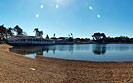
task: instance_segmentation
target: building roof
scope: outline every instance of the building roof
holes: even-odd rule
[[[30,36],[21,35],[17,35],[17,36],[10,37],[9,39],[44,39],[42,37]]]

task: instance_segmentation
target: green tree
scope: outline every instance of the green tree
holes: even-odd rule
[[[17,25],[14,27],[14,31],[17,32],[17,35],[22,35],[23,34],[23,30]]]
[[[14,34],[12,31],[14,30],[12,28],[8,28],[7,30],[8,38],[13,36]]]
[[[46,39],[49,39],[48,33],[46,36]]]
[[[92,36],[94,40],[102,40],[106,38],[106,35],[103,33],[101,33],[97,32],[99,33],[94,33]]]
[[[39,31],[39,30],[40,29],[36,28],[33,30],[36,32],[36,36],[42,37],[43,33],[43,31]]]
[[[7,42],[8,34],[8,30],[5,26],[4,28],[4,25],[1,25],[0,28],[0,43],[6,43]]]
[[[1,25],[0,28],[0,36],[1,40],[8,38],[7,37],[7,31],[6,27],[3,26],[5,25]]]

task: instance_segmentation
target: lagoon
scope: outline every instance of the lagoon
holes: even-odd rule
[[[133,60],[133,44],[76,44],[72,45],[58,45],[42,46],[21,46],[17,47],[16,45],[15,47],[8,49],[12,52],[23,55],[28,57],[35,58],[38,56],[43,56],[47,57],[58,58],[72,60],[90,61],[103,62],[132,62]]]

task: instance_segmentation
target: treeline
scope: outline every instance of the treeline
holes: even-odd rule
[[[7,43],[7,39],[15,35],[14,32],[18,33],[17,34],[17,35],[24,34],[23,30],[17,25],[13,28],[10,27],[8,28],[3,25],[0,25],[0,43]]]
[[[8,42],[7,39],[13,36],[18,35],[27,35],[27,33],[23,31],[23,29],[17,25],[13,28],[10,27],[8,28],[3,25],[0,25],[0,44],[3,43],[7,43]],[[35,27],[34,32],[36,32],[36,36],[38,36],[42,37],[43,33],[43,31],[39,31],[39,30],[40,29],[36,28]]]
[[[91,36],[93,37],[93,41],[97,43],[133,43],[133,38],[130,38],[126,36],[114,37],[108,37],[104,34],[106,33],[101,33],[97,32],[99,33],[95,33]]]
[[[74,39],[75,43],[133,43],[133,38],[130,38],[126,36],[114,37],[109,37],[108,35],[108,37],[104,34],[106,33],[102,33],[98,32],[99,33],[94,33],[92,36],[93,39],[92,40],[88,38],[77,38],[73,39],[73,35],[72,33],[68,35],[68,37],[72,42]],[[8,42],[7,39],[15,35],[27,35],[26,32],[24,32],[22,28],[17,25],[16,26],[12,28],[10,27],[8,28],[3,25],[0,25],[0,43],[6,43]],[[40,29],[36,28],[33,30],[37,33],[34,35],[42,37],[43,33],[43,31],[39,31],[39,30]],[[62,37],[56,38],[54,33],[53,37],[49,38],[48,33],[46,36],[47,39],[57,40],[58,39],[65,39],[65,37]]]

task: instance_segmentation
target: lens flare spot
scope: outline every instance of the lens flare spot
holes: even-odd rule
[[[41,10],[43,7],[44,9],[44,5],[40,5]]]
[[[101,18],[101,15],[99,14],[97,14],[97,18]]]
[[[56,5],[56,8],[59,8],[59,5]]]
[[[40,18],[38,17],[41,15],[37,14],[35,16],[36,18]]]
[[[93,10],[93,7],[91,6],[88,7],[90,8],[88,9]]]

